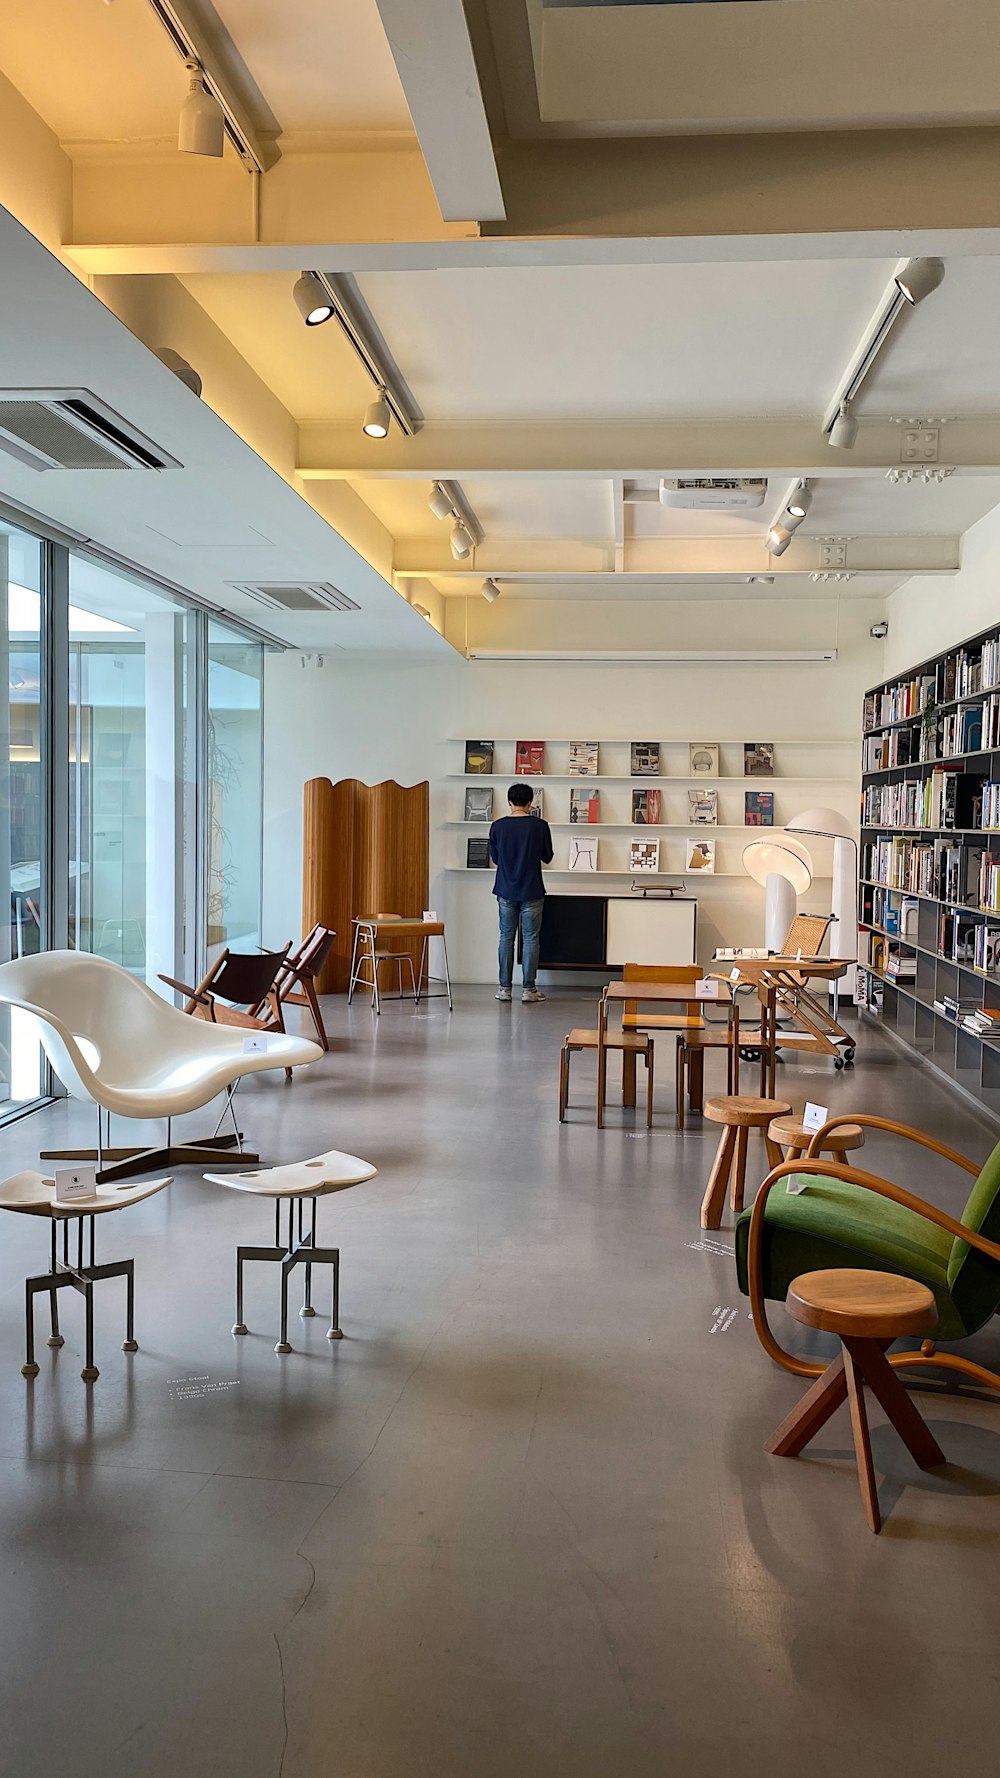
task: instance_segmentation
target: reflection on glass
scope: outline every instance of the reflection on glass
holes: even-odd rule
[[[44,947],[46,886],[44,882],[45,793],[42,758],[44,729],[40,681],[40,638],[43,553],[37,539],[0,524],[0,649],[6,669],[8,693],[2,704],[3,728],[0,737],[0,878],[5,879],[10,919],[0,926],[0,961],[35,953]],[[38,1097],[43,1089],[42,1054],[32,1020],[15,1010],[0,1007],[0,1113],[5,1114]]]
[[[263,649],[219,623],[208,623],[208,709],[207,713],[208,837],[207,934],[209,960],[224,946],[246,950],[259,943],[261,911]]]

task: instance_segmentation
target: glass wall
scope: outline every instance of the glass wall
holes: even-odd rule
[[[0,871],[10,918],[0,928],[0,961],[33,954],[47,947],[48,891],[46,760],[46,703],[40,669],[44,548],[38,540],[0,522],[0,654],[6,668],[7,698],[0,703]],[[29,1021],[15,1010],[0,1007],[0,1114],[7,1115],[38,1098],[43,1089],[41,1048]]]
[[[263,648],[224,625],[210,620],[208,628],[207,717],[208,845],[207,934],[209,959],[223,946],[246,949],[260,943],[262,847]]]

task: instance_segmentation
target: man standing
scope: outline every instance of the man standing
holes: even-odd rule
[[[499,986],[496,997],[501,1002],[511,1002],[515,937],[520,920],[522,939],[522,1004],[539,1003],[546,998],[536,987],[540,930],[545,893],[540,865],[553,861],[552,835],[547,821],[532,815],[533,791],[524,781],[513,784],[508,791],[508,816],[492,822],[489,837],[489,855],[497,867],[493,893],[498,898],[499,920]]]

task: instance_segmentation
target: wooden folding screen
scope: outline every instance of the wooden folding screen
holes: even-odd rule
[[[429,889],[428,841],[429,823],[429,786],[426,781],[406,788],[391,780],[370,787],[354,779],[333,783],[327,778],[316,778],[304,784],[303,930],[308,932],[317,921],[335,929],[338,938],[318,982],[319,992],[343,992],[348,987],[354,916],[391,913],[418,918],[426,908]],[[411,950],[415,965],[419,960],[419,943],[408,946],[397,941],[392,948]]]

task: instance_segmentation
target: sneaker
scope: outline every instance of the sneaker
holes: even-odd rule
[[[535,987],[524,989],[522,996],[522,1004],[532,1004],[544,1002],[547,996]]]
[[[498,990],[495,997],[498,1002],[511,1002],[512,998],[512,991],[510,987],[501,986]]]

